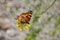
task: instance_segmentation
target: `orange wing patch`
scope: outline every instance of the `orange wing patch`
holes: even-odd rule
[[[28,23],[28,25],[31,18],[32,12],[33,11],[29,11],[26,13],[22,13],[21,15],[17,16],[17,20],[23,23]]]

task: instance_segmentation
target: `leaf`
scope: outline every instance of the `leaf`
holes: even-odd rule
[[[55,27],[58,27],[56,26],[60,25],[60,16],[59,16],[55,23]]]

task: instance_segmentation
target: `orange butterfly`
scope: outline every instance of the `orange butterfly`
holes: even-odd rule
[[[26,13],[22,13],[21,15],[17,16],[16,20],[17,20],[23,23],[28,23],[28,25],[31,18],[32,12],[33,11],[29,11]]]

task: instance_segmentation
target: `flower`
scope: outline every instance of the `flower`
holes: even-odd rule
[[[19,31],[28,30],[30,26],[30,24],[26,23],[23,23],[17,20],[16,21],[16,28],[19,28],[21,30]]]

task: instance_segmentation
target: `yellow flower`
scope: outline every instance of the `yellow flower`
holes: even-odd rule
[[[16,28],[19,28],[20,25],[16,24]]]
[[[22,30],[24,29],[20,29],[20,32],[24,31]]]
[[[21,31],[29,29],[30,25],[31,24],[25,23],[21,23],[20,21],[16,20],[16,28],[19,28],[20,30]]]
[[[19,22],[17,19],[16,22]]]
[[[27,30],[30,26],[30,24],[26,24],[24,28],[22,29]]]

